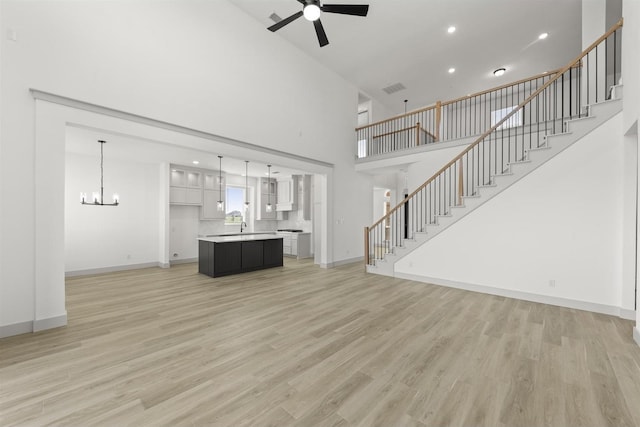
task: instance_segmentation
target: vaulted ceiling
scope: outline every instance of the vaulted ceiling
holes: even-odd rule
[[[378,100],[393,114],[404,112],[405,98],[409,110],[430,104],[438,100],[450,99],[561,67],[581,52],[581,0],[328,0],[324,3],[340,4],[355,3],[370,5],[368,17],[360,17],[323,13],[321,17],[330,44],[320,49],[312,23],[300,18],[272,34],[266,28],[275,22],[269,17],[274,13],[283,19],[301,10],[303,6],[296,0],[229,0],[265,26],[265,37],[281,37],[357,86],[364,96]],[[400,82],[406,89],[387,95],[383,88]],[[501,66],[508,70],[502,77],[495,77],[492,72]],[[542,33],[549,33],[543,41],[537,37]],[[455,25],[456,31],[450,34],[447,29]],[[455,68],[455,72],[449,73],[449,68]]]

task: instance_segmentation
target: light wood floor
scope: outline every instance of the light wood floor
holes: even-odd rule
[[[0,340],[0,425],[121,426],[163,425],[172,426],[618,426],[640,426],[640,349],[632,340],[632,323],[619,318],[366,274],[361,264],[325,270],[306,262],[287,260],[286,267],[219,279],[198,275],[195,263],[164,269],[148,269],[67,280],[68,327]]]

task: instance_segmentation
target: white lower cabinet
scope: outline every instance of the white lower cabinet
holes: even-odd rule
[[[283,255],[295,257],[299,259],[311,257],[311,233],[299,232],[286,232],[277,234],[283,237]]]

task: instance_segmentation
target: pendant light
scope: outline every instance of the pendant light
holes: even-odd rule
[[[220,212],[224,211],[224,202],[222,199],[222,177],[221,172],[222,174],[221,164],[221,160],[223,156],[218,155],[219,161],[219,178],[218,176],[219,184],[219,199],[217,202],[217,210]]]
[[[100,144],[100,192],[92,192],[92,201],[87,201],[86,193],[80,193],[81,200],[81,204],[85,205],[104,206],[119,206],[119,198],[118,194],[113,194],[113,203],[104,203],[103,166],[103,148],[106,141],[102,140],[97,140]]]
[[[245,161],[245,210],[248,211],[249,207],[249,201],[248,182],[248,165],[249,161]]]
[[[271,187],[270,172],[272,165],[267,165],[268,167],[268,179],[267,183],[268,195],[268,202],[266,205],[266,212],[270,213],[271,211],[272,213],[272,205],[270,201]]]

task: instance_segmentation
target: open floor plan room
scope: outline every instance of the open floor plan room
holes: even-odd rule
[[[285,267],[214,279],[197,273],[197,264],[181,264],[168,269],[152,268],[67,279],[68,327],[0,339],[0,425],[120,426],[163,425],[171,426],[438,426],[461,425],[486,426],[529,426],[558,425],[627,426],[640,425],[640,349],[632,339],[633,322],[616,317],[364,273],[362,263],[322,270],[310,260],[285,259]]]

